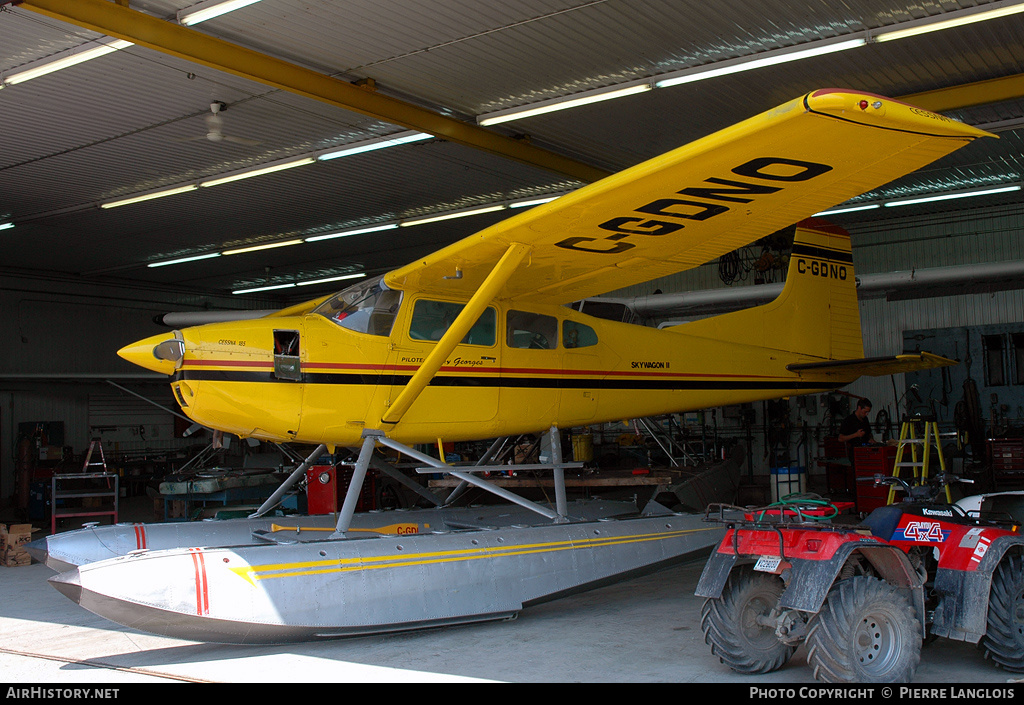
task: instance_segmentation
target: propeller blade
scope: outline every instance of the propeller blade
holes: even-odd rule
[[[254,140],[225,135],[221,137],[224,141],[228,141],[234,143],[249,146],[256,146],[262,143],[258,140]]]

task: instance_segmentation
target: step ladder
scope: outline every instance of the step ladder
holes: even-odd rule
[[[937,454],[941,471],[946,473],[946,466],[941,444],[937,421],[935,415],[929,415],[905,419],[902,424],[893,469],[893,477],[900,477],[901,468],[912,468],[914,479],[920,478],[921,484],[928,479],[931,449],[933,445]],[[890,505],[894,503],[895,495],[895,486],[890,486],[887,502]],[[924,429],[923,438],[916,438],[916,427],[917,423],[923,423]],[[947,502],[952,503],[950,488],[946,483],[945,490]],[[909,446],[911,453],[911,461],[904,460],[904,451]]]
[[[82,472],[89,472],[89,468],[98,466],[102,468],[101,472],[107,473],[107,466],[101,440],[97,438],[91,440],[83,465]],[[93,454],[98,449],[99,458],[98,462],[92,460]]]
[[[51,479],[51,534],[57,534],[58,519],[111,516],[113,524],[118,523],[119,487],[119,476],[116,471],[112,473],[108,471],[101,439],[93,438],[86,453],[81,473],[54,473]]]

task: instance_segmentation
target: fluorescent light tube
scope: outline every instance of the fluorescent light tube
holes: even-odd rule
[[[527,200],[525,200],[511,203],[507,206],[511,209],[530,207],[553,201],[561,196],[551,196],[549,197]]]
[[[238,173],[228,176],[204,181],[200,182],[199,186],[204,187],[209,187],[275,172],[300,166],[310,164],[316,162],[312,156],[290,161]]]
[[[297,282],[297,286],[302,286],[325,283],[343,280],[365,277],[365,273],[353,273],[355,274],[350,274],[313,280]]]
[[[390,137],[377,140],[366,141],[318,155],[317,160],[324,161],[367,152],[433,138],[431,134],[417,132],[397,137]]]
[[[12,85],[33,79],[113,52],[134,45],[130,42],[106,37],[96,42],[60,52],[50,57],[34,62],[10,74],[4,76],[3,80],[5,84]]]
[[[389,230],[398,228],[398,224],[387,224],[378,226],[319,235],[305,238],[305,242],[313,242],[375,232]]]
[[[165,261],[149,263],[146,267],[153,268],[188,262],[213,258],[221,256],[220,252],[207,254],[191,256]]]
[[[940,195],[887,202],[883,205],[887,207],[892,207],[947,200],[1017,191],[1021,189],[1021,185],[1012,185],[1014,186],[1000,187],[980,190],[951,193]]]
[[[260,0],[210,0],[202,2],[177,12],[177,18],[179,23],[186,26],[197,24],[255,3]]]
[[[651,85],[647,83],[609,90],[590,91],[580,97],[547,101],[515,109],[499,111],[479,116],[476,121],[482,126],[493,125],[534,116],[631,95],[637,94],[651,90]]]
[[[711,68],[704,70],[697,70],[687,74],[660,80],[655,83],[655,88],[664,88],[735,73],[832,53],[863,46],[868,42],[864,37],[831,43],[793,51],[780,51],[771,55],[747,60],[742,60],[715,68]]]
[[[303,239],[294,239],[287,241],[277,242],[261,245],[226,250],[221,252],[224,256],[244,253],[277,248],[299,244],[303,243]]]
[[[504,205],[499,205],[451,213],[419,219],[404,221],[398,225],[405,227],[440,221],[464,217],[502,210],[507,206]]]
[[[100,204],[101,208],[108,209],[139,202],[182,193],[193,190],[197,187],[193,184],[189,184],[191,185],[153,192],[128,198]]]
[[[881,207],[879,204],[870,204],[868,205],[854,206],[842,208],[836,208],[816,213],[815,213],[813,217],[827,216],[868,210],[877,209]]]
[[[916,26],[881,33],[875,36],[875,42],[884,42],[941,30],[1024,12],[1024,4],[1016,4],[995,9],[968,14],[944,20],[926,21]]]
[[[5,223],[0,223],[0,230],[3,230],[13,228],[16,224],[9,222]]]
[[[239,295],[237,294],[253,293],[295,287],[296,283],[286,283],[288,284],[271,285],[232,291],[232,294]]]

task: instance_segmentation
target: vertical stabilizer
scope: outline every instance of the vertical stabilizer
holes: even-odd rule
[[[864,357],[850,237],[845,230],[821,220],[809,219],[797,224],[785,287],[779,297],[768,304],[679,326],[680,332],[791,352],[825,360],[838,360]]]

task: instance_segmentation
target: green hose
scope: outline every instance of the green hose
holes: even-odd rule
[[[804,495],[791,494],[761,509],[760,514],[755,521],[761,522],[766,512],[774,508],[780,508],[780,517],[784,515],[784,511],[788,508],[792,508],[801,520],[820,521],[828,521],[839,514],[839,509],[828,500],[811,498]],[[799,507],[807,504],[822,507],[831,507],[831,513],[823,516],[805,516]]]

